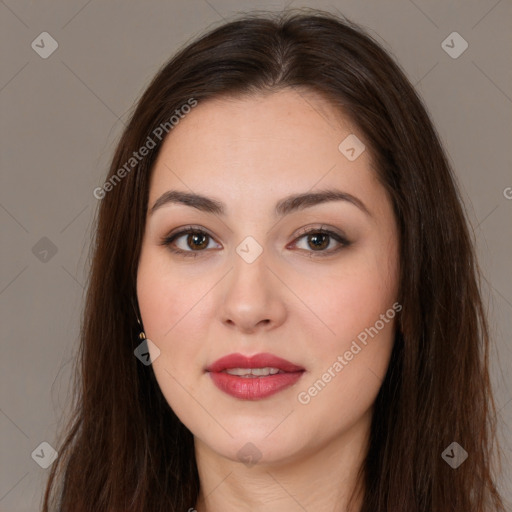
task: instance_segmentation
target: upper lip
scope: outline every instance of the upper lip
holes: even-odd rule
[[[267,367],[276,368],[285,372],[293,372],[304,371],[304,368],[294,364],[284,359],[269,353],[261,353],[251,356],[245,356],[239,353],[232,353],[217,360],[207,367],[205,371],[212,372],[221,372],[227,369],[238,368],[263,368]]]

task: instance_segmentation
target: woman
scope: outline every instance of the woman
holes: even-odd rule
[[[73,416],[48,483],[43,510],[75,511],[351,510],[361,512],[504,511],[493,478],[495,416],[488,372],[488,329],[478,286],[478,268],[455,180],[436,132],[414,89],[391,57],[355,24],[321,12],[246,17],[221,26],[184,48],[158,73],[141,98],[117,147],[106,183],[93,192],[101,201],[83,327],[77,399]]]

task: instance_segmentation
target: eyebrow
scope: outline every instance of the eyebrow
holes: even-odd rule
[[[335,189],[327,189],[316,192],[310,192],[288,196],[276,203],[275,210],[275,215],[281,217],[294,212],[318,205],[323,203],[335,201],[345,201],[350,203],[357,207],[367,215],[372,216],[369,210],[363,202],[358,198],[348,193]],[[213,198],[193,193],[184,192],[175,190],[169,190],[163,194],[158,198],[150,209],[149,214],[151,215],[157,210],[165,205],[172,204],[181,204],[192,207],[200,211],[222,216],[226,215],[226,208],[223,203]]]

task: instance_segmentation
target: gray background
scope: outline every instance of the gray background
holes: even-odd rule
[[[341,12],[366,28],[398,60],[424,100],[453,163],[472,224],[485,279],[483,292],[489,307],[491,328],[496,344],[492,355],[494,384],[501,425],[506,474],[500,486],[510,501],[510,445],[512,417],[511,350],[509,342],[512,316],[511,237],[512,199],[511,149],[512,66],[510,60],[512,6],[510,0],[432,1],[386,1],[288,2],[212,0],[148,1],[4,1],[0,3],[1,26],[0,129],[2,175],[0,205],[2,236],[0,299],[2,314],[2,356],[0,360],[0,511],[38,511],[48,471],[35,463],[30,454],[44,441],[55,445],[57,428],[69,402],[71,361],[77,347],[93,220],[98,204],[91,191],[103,183],[111,155],[131,108],[160,66],[182,45],[240,11],[306,6]],[[446,53],[441,43],[455,30],[470,44],[467,50],[455,60]],[[30,45],[44,30],[58,42],[58,49],[45,60]]]

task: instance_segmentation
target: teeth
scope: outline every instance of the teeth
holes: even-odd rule
[[[277,368],[266,367],[264,368],[252,368],[248,369],[244,368],[233,368],[224,370],[227,374],[234,375],[243,377],[258,376],[263,376],[274,375],[278,373],[285,373]]]

